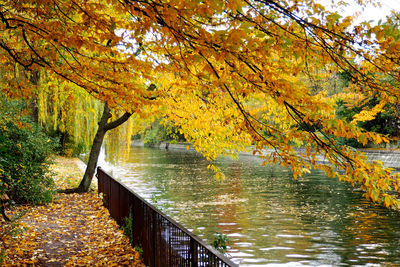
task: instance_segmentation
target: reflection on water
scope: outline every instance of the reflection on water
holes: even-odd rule
[[[216,165],[223,169],[226,176],[225,181],[217,181],[214,174],[207,168],[208,162],[195,152],[174,150],[163,150],[133,147],[127,161],[102,162],[102,167],[142,196],[199,236],[212,243],[214,232],[221,232],[227,235],[230,241],[229,255],[234,261],[243,265],[286,265],[290,266],[311,265],[363,265],[374,264],[400,266],[400,215],[371,205],[364,200],[359,193],[353,193],[350,187],[315,171],[294,182],[287,170],[276,166],[262,167],[256,157],[244,156],[238,161],[227,159],[218,160]]]

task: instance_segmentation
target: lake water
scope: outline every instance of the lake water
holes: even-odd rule
[[[276,166],[262,167],[259,160],[252,156],[242,156],[240,160],[220,159],[215,163],[225,172],[226,180],[217,181],[213,172],[207,169],[208,162],[195,152],[183,150],[167,150],[132,147],[127,159],[108,161],[100,160],[100,164],[104,169],[194,233],[210,243],[214,240],[214,232],[220,232],[227,235],[230,241],[228,255],[234,262],[244,266],[300,266],[304,265],[325,266],[400,266],[400,214],[372,205],[363,199],[360,192],[353,192],[351,186],[327,177],[321,172],[315,171],[295,181],[287,169]]]

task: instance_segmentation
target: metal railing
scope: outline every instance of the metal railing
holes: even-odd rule
[[[129,188],[122,184],[98,167],[96,175],[98,179],[98,192],[103,195],[104,202],[112,217],[116,220],[119,225],[124,225],[126,217],[132,216],[132,222],[133,244],[142,248],[144,263],[148,266],[218,266],[238,266],[188,230],[140,197]]]

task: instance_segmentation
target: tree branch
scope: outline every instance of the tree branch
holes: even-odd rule
[[[119,126],[128,120],[129,118],[132,114],[128,112],[125,112],[122,116],[114,121],[111,122],[106,124],[104,127],[104,130],[107,131],[115,128]]]

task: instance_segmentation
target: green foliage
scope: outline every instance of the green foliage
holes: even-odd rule
[[[368,121],[363,121],[357,122],[358,126],[366,130],[391,136],[400,136],[400,121],[398,120],[399,112],[398,108],[392,104],[387,104],[382,112],[378,113],[376,117],[372,120]],[[375,97],[373,97],[368,101],[366,101],[363,105],[351,107],[347,107],[345,103],[341,100],[337,102],[337,109],[336,113],[338,117],[347,121],[350,122],[356,114],[360,113],[363,108],[371,108],[378,104],[379,100]]]
[[[55,192],[54,182],[50,176],[47,159],[53,152],[57,145],[54,139],[48,137],[37,124],[33,123],[28,116],[21,115],[22,111],[23,103],[14,101],[10,101],[1,97],[0,115],[1,119],[0,124],[0,194],[6,193],[13,202],[20,203],[24,203],[39,204],[46,203],[51,201]]]
[[[72,136],[66,132],[62,132],[62,131],[58,129],[56,130],[47,130],[47,134],[54,139],[59,140],[59,144],[58,148],[56,152],[60,155],[70,157],[77,157],[82,154],[87,152],[89,148],[88,147],[83,141],[76,142]]]
[[[148,147],[154,147],[158,145],[163,141],[168,140],[168,136],[167,132],[165,128],[162,124],[158,123],[156,123],[149,129],[145,136],[143,140],[144,141],[144,145]]]
[[[335,138],[337,141],[338,145],[344,145],[349,146],[355,148],[362,148],[364,147],[363,144],[362,144],[355,139],[353,138],[345,138],[341,137],[339,138]]]
[[[166,127],[167,131],[167,132],[168,139],[166,139],[172,143],[177,142],[187,142],[187,141],[183,133],[177,127],[169,125],[169,126]]]
[[[125,235],[128,236],[131,246],[135,245],[134,244],[133,233],[133,216],[131,211],[128,218],[127,216],[124,220],[124,224],[121,227]],[[139,246],[135,246],[134,248],[137,253],[138,251],[141,260],[143,257],[143,249]]]
[[[169,125],[165,125],[165,123],[160,120],[156,120],[152,125],[145,133],[143,136],[144,145],[147,147],[153,147],[158,146],[161,142],[166,141],[172,142],[177,141],[186,141],[185,137],[179,132],[177,128]],[[136,135],[131,138],[134,140],[140,139],[141,135],[136,134]]]
[[[129,215],[129,216],[124,219],[124,223],[121,227],[124,233],[129,239],[130,243],[133,247],[134,244],[133,243],[134,240],[133,237],[133,216],[131,211]]]
[[[140,256],[139,259],[143,259],[143,249],[139,246],[135,246],[134,248],[136,252],[138,252]]]
[[[67,144],[66,148],[63,152],[62,155],[76,157],[88,151],[88,147],[82,142],[74,143],[76,142],[71,141],[71,142]]]
[[[341,83],[341,89],[342,89],[349,86],[351,80],[352,74],[347,71],[341,71],[337,73],[338,78]]]
[[[212,243],[212,245],[215,249],[224,254],[227,252],[227,245],[229,242],[229,241],[228,237],[224,234],[220,232],[215,232],[214,235],[214,240]]]

